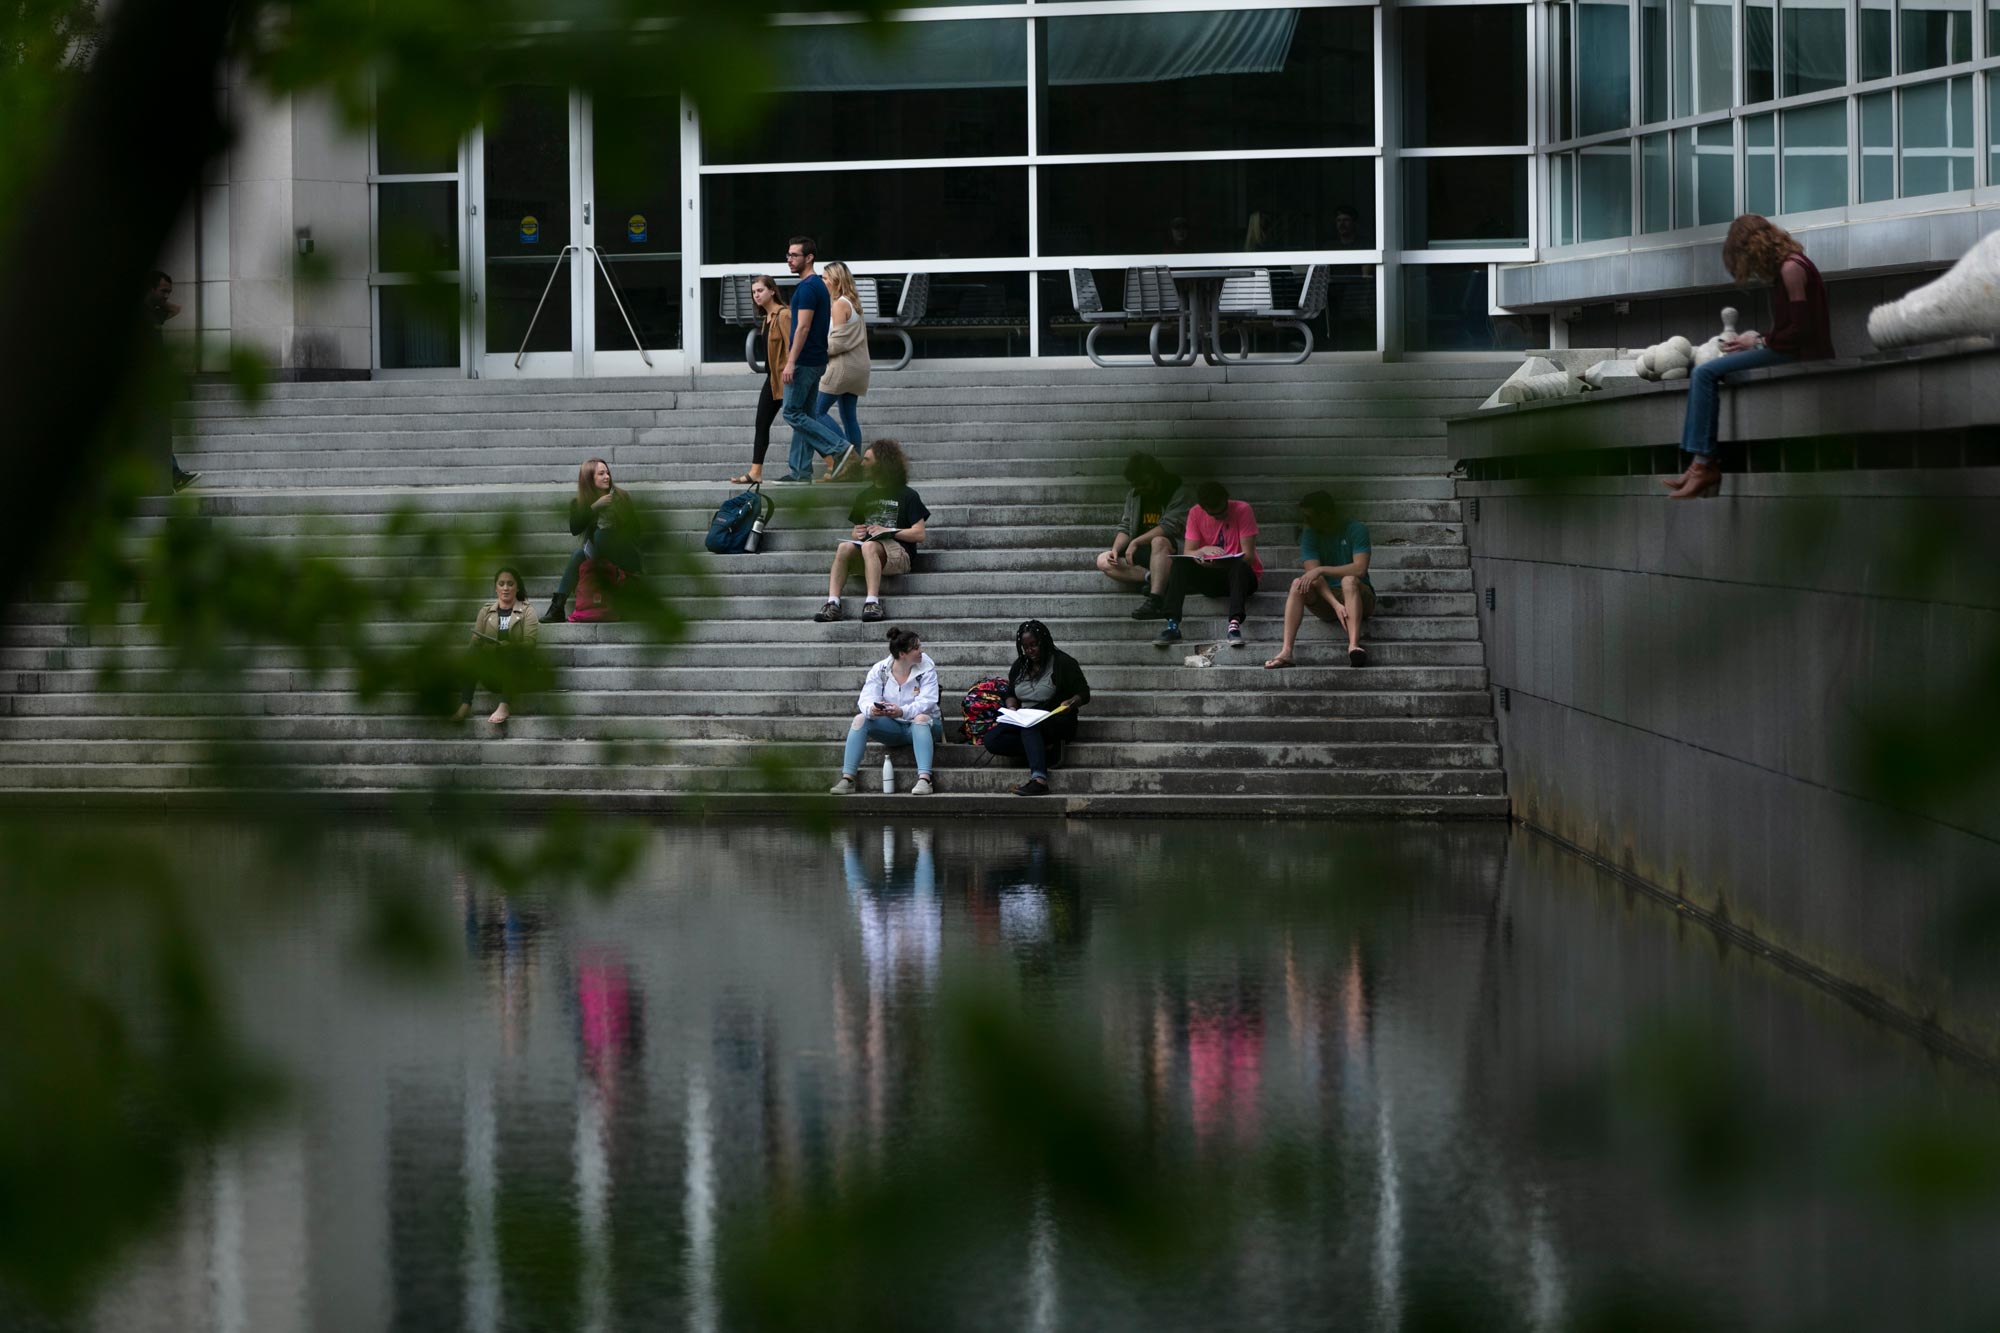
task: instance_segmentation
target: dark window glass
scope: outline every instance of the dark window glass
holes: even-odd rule
[[[1902,72],[1909,73],[1948,64],[1961,63],[1971,60],[1971,14],[1964,9],[1921,9],[1905,4],[1901,10],[1902,48]]]
[[[385,94],[378,98],[376,107],[377,171],[383,175],[448,173],[458,171],[458,128],[443,105],[434,107]]]
[[[1039,24],[1044,104],[1039,116],[1043,152],[1101,153],[1366,146],[1375,143],[1373,12],[1362,8],[1304,10],[1238,10],[1138,15],[1097,15],[1047,20]]]
[[[1746,86],[1746,97],[1749,104],[1772,100],[1775,96],[1775,10],[1770,0],[1748,0],[1743,11]]]
[[[1485,246],[1526,245],[1528,241],[1528,161],[1523,157],[1479,158],[1405,158],[1405,244],[1410,248],[1480,245]]]
[[[427,283],[414,285],[377,287],[381,362],[383,369],[454,368],[460,365],[459,286],[455,283]]]
[[[1375,265],[1333,265],[1326,311],[1311,323],[1316,351],[1372,351],[1377,349]],[[1041,351],[1044,356],[1082,356],[1089,326],[1077,316],[1069,271],[1041,273]],[[1142,325],[1117,334],[1108,333],[1099,336],[1096,349],[1103,355],[1145,355],[1149,326]],[[1306,265],[1273,267],[1273,299],[1281,306],[1297,301],[1306,273]],[[1093,270],[1093,278],[1106,309],[1123,308],[1125,271],[1121,269]],[[1300,342],[1296,333],[1257,329],[1251,333],[1250,349],[1258,354],[1297,350]],[[1163,350],[1172,349],[1175,334],[1170,329],[1163,337]]]
[[[913,353],[918,358],[1027,356],[1028,352],[1028,274],[1012,273],[931,273],[925,318],[910,330]],[[724,324],[720,318],[720,280],[711,279],[702,283],[706,330],[703,359],[710,362],[741,362],[745,358],[745,329]],[[905,278],[902,274],[874,274],[882,309],[895,310],[900,304]],[[899,351],[899,344],[890,336],[878,335],[871,340],[875,357],[885,359]]]
[[[1405,135],[1409,147],[1445,147],[1523,144],[1527,141],[1526,76],[1526,10],[1520,5],[1501,7],[1415,8],[1403,12]]]
[[[1640,123],[1651,123],[1668,119],[1668,20],[1664,0],[1642,0],[1639,17],[1641,50],[1640,59]]]
[[[1327,159],[1173,162],[1043,167],[1039,170],[1040,248],[1047,255],[1222,252],[1371,247],[1375,162],[1367,157]],[[1351,225],[1343,226],[1339,213],[1351,213]]]
[[[1484,265],[1408,265],[1402,270],[1405,288],[1405,343],[1409,351],[1445,351],[1516,350],[1547,345],[1547,316],[1488,314],[1488,268]]]
[[[569,259],[559,258],[570,241],[570,159],[569,94],[562,88],[516,88],[506,89],[496,118],[486,126],[484,156],[487,269],[484,297],[488,347],[494,351],[519,349],[525,336],[528,352],[569,351],[571,344]],[[551,284],[550,277],[560,267],[564,272]]]
[[[605,266],[596,274],[595,345],[600,349],[631,350],[635,333],[645,348],[673,348],[681,346],[681,245],[679,97],[625,98],[597,97],[592,105],[593,149],[594,236]]]
[[[916,259],[1027,254],[1027,174],[1025,168],[932,168],[830,171],[816,178],[810,198],[797,195],[798,177],[788,173],[710,174],[703,179],[704,251],[710,262],[740,264],[782,272],[787,238],[802,233],[815,237],[820,260]]]
[[[1553,141],[1564,141],[1576,136],[1572,52],[1572,6],[1567,3],[1552,7],[1550,31],[1550,66],[1552,121],[1550,136]]]
[[[1020,155],[1027,152],[1026,24],[1017,20],[905,22],[881,31],[850,25],[781,28],[771,31],[758,58],[769,65],[775,92],[752,125],[732,134],[703,121],[703,160],[713,163],[838,161],[855,158],[948,157]]]
[[[396,183],[378,184],[378,271],[387,273],[456,271],[459,263],[458,188],[455,182]]]
[[[1629,45],[1630,11],[1626,4],[1585,0],[1578,10],[1577,55],[1579,94],[1579,134],[1588,135],[1625,127],[1630,123],[1631,66]]]
[[[1825,8],[1816,0],[1804,4],[1786,0],[1783,6],[1784,93],[1789,96],[1838,87],[1846,82],[1846,8]]]

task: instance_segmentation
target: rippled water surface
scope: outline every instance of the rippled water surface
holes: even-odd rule
[[[812,831],[724,825],[656,830],[624,890],[505,892],[468,867],[520,835],[500,829],[456,850],[419,849],[384,832],[333,835],[304,860],[274,862],[249,833],[198,827],[160,836],[161,857],[226,883],[205,933],[228,981],[228,1016],[287,1071],[294,1092],[253,1131],[195,1155],[175,1221],[123,1251],[82,1325],[114,1330],[1021,1329],[1984,1328],[2000,1318],[1991,1212],[1905,1188],[1876,1143],[1897,1126],[1994,1112],[1991,1088],[1529,835],[1496,826],[991,823]],[[364,961],[384,879],[414,887],[416,940],[446,941],[446,957],[417,976]]]

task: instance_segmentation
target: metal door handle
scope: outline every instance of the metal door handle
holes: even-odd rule
[[[589,225],[591,221],[591,204],[587,201],[583,207],[583,220],[586,225]]]

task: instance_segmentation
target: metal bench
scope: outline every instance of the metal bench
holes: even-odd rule
[[[1273,296],[1273,279],[1270,269],[1259,269],[1247,275],[1226,279],[1211,319],[1210,342],[1219,361],[1234,364],[1301,364],[1314,351],[1315,339],[1308,322],[1318,317],[1327,307],[1331,276],[1328,266],[1319,263],[1308,268],[1294,306],[1277,306]],[[1297,354],[1250,354],[1248,333],[1253,325],[1264,325],[1277,329],[1294,329],[1302,335],[1304,346]],[[1240,352],[1233,355],[1224,351],[1220,332],[1226,323],[1238,334]]]
[[[913,342],[907,330],[922,320],[928,305],[930,274],[913,272],[904,278],[895,311],[887,316],[881,313],[878,280],[875,276],[855,276],[856,294],[871,338],[879,334],[892,334],[901,341],[901,355],[892,361],[871,361],[871,370],[896,371],[907,367],[913,357]],[[765,342],[759,329],[760,314],[750,293],[757,275],[730,275],[721,280],[718,315],[725,325],[744,328],[746,361],[753,370],[762,371],[767,368],[762,355]],[[798,279],[789,276],[775,279],[781,289],[795,288]]]
[[[1079,317],[1090,327],[1085,342],[1085,352],[1096,365],[1105,368],[1152,365],[1171,366],[1188,364],[1193,356],[1188,319],[1169,269],[1162,267],[1135,267],[1125,270],[1125,309],[1107,310],[1089,268],[1073,268],[1070,273],[1072,300]],[[1147,356],[1108,356],[1097,351],[1096,340],[1106,330],[1117,332],[1142,322],[1150,322]],[[1172,358],[1162,358],[1159,345],[1162,326],[1171,318],[1175,324],[1179,340]]]

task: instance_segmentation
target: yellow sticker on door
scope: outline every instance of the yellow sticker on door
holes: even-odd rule
[[[541,237],[540,223],[534,215],[526,215],[521,218],[519,225],[519,240],[522,245],[532,245],[539,244]]]
[[[647,243],[648,238],[648,221],[644,214],[634,213],[628,220],[628,242],[635,244]]]

